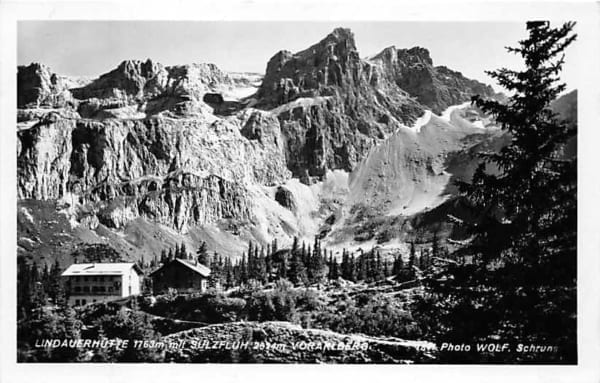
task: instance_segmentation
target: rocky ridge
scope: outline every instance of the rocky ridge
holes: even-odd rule
[[[252,239],[262,242],[277,237],[289,240],[294,235],[310,237],[315,234],[320,221],[328,218],[344,195],[329,196],[331,187],[325,187],[332,171],[354,172],[374,148],[398,136],[398,130],[407,129],[431,109],[466,100],[477,90],[490,91],[485,86],[441,67],[433,67],[425,50],[387,50],[369,60],[360,59],[351,31],[339,28],[310,48],[294,54],[284,51],[278,53],[269,61],[265,75],[254,96],[232,99],[226,93],[257,83],[255,76],[229,75],[210,63],[167,67],[152,61],[124,61],[115,69],[91,81],[74,82],[55,74],[47,67],[37,64],[19,68],[18,129],[18,196],[20,200],[56,201],[61,214],[66,214],[74,225],[84,225],[87,229],[120,232],[127,237],[132,224],[140,219],[189,239],[198,227],[223,229],[241,242]],[[419,66],[425,66],[422,88],[436,88],[434,99],[424,98],[419,89],[403,84]]]
[[[275,110],[282,125],[288,148],[288,165],[294,175],[299,177],[304,175],[322,177],[328,169],[340,169],[351,171],[366,153],[376,139],[384,139],[401,124],[411,124],[425,109],[406,92],[391,82],[379,78],[375,72],[377,68],[359,57],[352,32],[348,29],[338,28],[318,43],[303,51],[294,54],[283,50],[270,59],[262,84],[257,94],[259,107],[270,109],[283,105]]]
[[[17,103],[19,108],[60,108],[65,107],[73,101],[73,97],[68,88],[65,80],[50,70],[47,66],[37,63],[32,63],[31,65],[19,67],[17,78]]]
[[[475,94],[490,97],[495,95],[491,87],[467,78],[445,67],[434,67],[428,51],[421,47],[401,51],[391,46],[369,60],[361,59],[355,45],[353,33],[349,29],[337,28],[321,41],[305,50],[293,54],[288,51],[280,51],[269,60],[262,84],[257,94],[259,107],[270,108],[285,105],[276,109],[288,147],[288,166],[295,176],[300,177],[304,175],[322,177],[328,169],[341,169],[351,172],[376,140],[384,139],[401,126],[413,124],[428,108],[439,114],[447,107],[467,101]]]
[[[496,97],[495,93],[491,87],[478,81],[466,78],[459,72],[450,69],[444,66],[434,66],[428,50],[421,47],[416,47],[409,49],[398,49],[393,46],[385,49],[378,54],[372,57],[369,61],[380,68],[379,73],[416,98],[419,102],[428,107],[436,114],[440,114],[447,108],[470,100],[471,96],[477,94],[483,97]]]

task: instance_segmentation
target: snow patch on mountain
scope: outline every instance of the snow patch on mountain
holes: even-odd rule
[[[461,104],[455,105],[453,105],[449,107],[445,110],[443,111],[440,117],[446,121],[451,123],[451,120],[452,116],[455,111],[463,109],[471,105],[470,101]]]
[[[234,87],[230,89],[223,92],[223,97],[224,101],[239,101],[255,94],[258,90],[258,86],[252,85],[250,86]]]
[[[425,110],[425,112],[422,116],[417,119],[411,128],[417,133],[419,133],[422,127],[428,124],[431,118],[432,114],[433,113],[429,110]]]
[[[463,116],[465,109],[469,107],[469,102],[450,107],[440,116],[430,112],[426,113],[412,128],[402,125],[390,136],[371,148],[368,154],[350,174],[348,180],[348,195],[344,202],[336,221],[326,239],[327,246],[335,251],[342,249],[370,249],[373,245],[382,249],[403,251],[404,243],[392,243],[397,239],[383,242],[374,238],[360,241],[360,227],[364,225],[372,227],[373,216],[378,218],[383,226],[397,217],[408,217],[435,208],[448,200],[451,196],[448,186],[453,175],[446,169],[446,158],[449,153],[466,150],[464,137],[482,133],[480,127],[472,123]]]
[[[317,97],[304,97],[298,98],[288,103],[282,105],[271,110],[271,114],[272,113],[276,115],[282,112],[294,109],[298,107],[305,108],[315,105],[318,105],[332,98],[329,96],[319,96]]]

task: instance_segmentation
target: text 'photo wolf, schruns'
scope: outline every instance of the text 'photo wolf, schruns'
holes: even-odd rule
[[[229,29],[239,28],[236,23],[210,24],[214,34],[189,32],[204,27],[202,22],[186,22],[187,35],[156,47],[181,22],[19,22],[17,141],[18,362],[332,363],[466,363],[577,364],[576,164],[577,90],[565,82],[571,46],[576,46],[575,24],[538,21],[511,24],[516,37],[505,44],[483,23],[463,27],[484,30],[470,37],[484,47],[475,56],[466,50],[437,48],[447,60],[482,77],[477,81],[437,62],[426,46],[384,48],[387,41],[419,41],[420,34],[392,32],[407,25],[333,27],[295,53],[282,49],[282,38],[295,45],[284,23],[245,25],[248,40],[228,44]],[[425,23],[422,33],[435,34],[434,46],[450,45],[460,24]],[[307,23],[297,39],[313,36],[325,24]],[[151,34],[136,46],[125,44],[139,29]],[[184,64],[212,55],[229,64]],[[500,49],[497,65],[477,64]],[[135,55],[156,53],[149,60],[129,60],[127,48]],[[106,61],[119,63],[106,70],[97,69]],[[356,45],[378,48],[360,54]],[[504,58],[519,70],[503,69]],[[86,31],[95,31],[94,40],[86,40]]]

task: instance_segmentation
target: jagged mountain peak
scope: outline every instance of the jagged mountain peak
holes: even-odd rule
[[[49,67],[45,64],[37,62],[33,62],[28,65],[19,65],[18,67],[18,71],[40,71],[49,72],[51,71]]]
[[[328,55],[335,54],[346,55],[351,52],[356,52],[357,50],[354,37],[354,33],[348,28],[338,27],[321,40],[308,48],[297,53],[298,56],[315,55]]]
[[[72,96],[63,78],[54,73],[49,66],[41,63],[34,62],[26,66],[18,66],[17,77],[17,103],[20,108],[31,107],[35,108],[40,107],[60,108],[65,106],[72,101]]]
[[[186,77],[190,81],[196,81],[202,83],[208,84],[212,83],[216,85],[217,83],[222,84],[229,84],[233,81],[229,75],[213,63],[194,63],[190,64],[170,66],[165,68],[169,74],[170,78]]]
[[[264,79],[258,94],[265,105],[275,106],[287,103],[301,97],[311,97],[334,94],[337,87],[346,88],[355,86],[359,80],[362,65],[354,40],[354,35],[348,28],[336,28],[323,39],[306,49],[296,53],[283,50],[276,53],[268,62]]]
[[[399,49],[398,54],[401,58],[405,58],[415,60],[420,60],[425,63],[429,65],[433,65],[433,61],[431,57],[428,49],[416,46],[409,49]]]
[[[425,48],[417,46],[407,49],[398,49],[393,46],[384,49],[378,54],[368,59],[368,61],[381,68],[381,76],[392,82],[415,98],[423,105],[438,114],[450,106],[462,103],[469,100],[473,95],[478,94],[485,97],[496,97],[495,93],[491,87],[478,81],[467,78],[461,73],[443,66],[434,66],[429,50]]]
[[[400,49],[393,45],[383,49],[380,53],[379,53],[368,59],[371,61],[382,61],[388,63],[395,63],[399,61],[407,65],[412,65],[416,63],[421,63],[430,66],[434,65],[429,50],[425,48],[417,46],[407,49]]]
[[[158,75],[165,70],[165,66],[148,58],[147,60],[129,59],[124,60],[113,69],[99,76],[94,82],[107,82],[115,86],[124,85],[119,82],[125,80],[137,82],[141,79],[150,79]]]
[[[338,40],[351,40],[353,44],[354,42],[354,33],[348,28],[340,27],[336,27],[326,38],[326,39],[330,38],[334,38]]]
[[[40,114],[47,112],[21,110],[23,129],[19,129],[19,199],[53,201],[66,208],[75,225],[102,232],[128,230],[147,225],[162,225],[182,236],[195,233],[198,227],[212,227],[228,233],[227,241],[240,244],[246,238],[268,243],[273,237],[312,236],[320,230],[321,220],[328,219],[341,208],[354,208],[343,204],[349,185],[346,179],[376,147],[390,148],[390,153],[401,147],[398,170],[385,165],[387,156],[371,156],[361,185],[376,184],[370,180],[379,171],[397,173],[398,186],[441,178],[426,169],[404,177],[403,172],[422,163],[432,163],[435,173],[442,169],[438,151],[425,151],[422,139],[414,139],[414,147],[406,145],[381,145],[393,138],[415,138],[410,127],[426,110],[464,102],[475,88],[442,67],[434,67],[429,52],[423,48],[398,49],[392,45],[370,59],[360,59],[352,31],[338,27],[315,44],[298,52],[279,51],[270,60],[260,88],[254,95],[233,97],[233,92],[245,87],[253,92],[261,76],[246,77],[226,73],[212,63],[166,66],[152,60],[124,60],[113,69],[90,82],[56,87],[60,79],[42,65],[32,65],[29,71],[19,67],[19,87],[42,90],[32,100],[70,110],[71,115],[61,114],[49,119]],[[312,193],[326,183],[331,172],[338,174],[333,183],[335,194],[321,207],[321,196]],[[354,190],[352,200],[386,204],[380,197],[366,198]],[[73,94],[72,106],[59,106],[63,89],[66,96]],[[283,184],[291,192],[278,199],[277,192]],[[26,82],[26,73],[32,73],[35,81]],[[423,97],[430,89],[434,93],[432,98]],[[433,132],[434,128],[424,128],[424,133]],[[360,186],[367,193],[375,189]],[[407,203],[399,200],[400,209]]]
[[[318,43],[312,47],[321,46],[328,46],[333,45],[342,49],[349,51],[357,51],[354,37],[354,33],[348,28],[339,27],[334,30]]]
[[[366,92],[383,92],[390,97],[401,99],[403,95],[410,95],[426,108],[436,113],[440,113],[449,106],[467,101],[476,93],[488,98],[495,95],[492,88],[480,82],[466,78],[459,72],[451,70],[443,66],[435,67],[429,50],[419,46],[405,49],[394,46],[387,47],[377,54],[364,60],[360,59],[356,46],[353,32],[346,28],[336,28],[323,39],[306,49],[295,53],[283,50],[274,55],[268,63],[265,76],[258,94],[262,106],[273,107],[306,97],[327,96],[344,93],[360,94],[363,98]],[[400,118],[404,122],[412,120]]]
[[[163,65],[148,58],[145,61],[141,60],[133,60],[131,59],[122,61],[117,68],[109,73],[119,72],[131,77],[136,76],[141,76],[147,78],[153,77],[162,70],[163,70],[164,66]]]
[[[94,98],[101,99],[112,99],[110,98],[122,99],[128,97],[139,97],[143,94],[158,94],[167,75],[165,68],[162,64],[154,62],[149,58],[145,61],[139,60],[124,60],[114,69],[102,75],[83,87],[72,89],[75,98],[82,100]]]
[[[167,66],[147,58],[147,60],[124,60],[115,69],[103,74],[86,85],[72,89],[73,95],[80,102],[78,112],[85,118],[108,118],[127,115],[136,118],[164,113],[176,117],[187,117],[191,116],[200,117],[210,112],[208,106],[202,101],[205,93],[218,92],[235,86],[234,80],[226,73],[221,70],[213,63],[196,63],[181,65]]]
[[[378,60],[392,61],[397,59],[397,49],[395,45],[393,45],[385,48],[380,52],[365,59],[369,61]]]

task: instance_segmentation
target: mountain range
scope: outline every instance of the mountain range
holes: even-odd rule
[[[284,246],[295,236],[309,240],[318,235],[326,247],[334,249],[378,246],[405,252],[407,239],[430,231],[439,211],[460,210],[453,179],[469,179],[478,162],[476,153],[481,150],[498,150],[511,139],[495,125],[493,119],[468,103],[473,95],[503,100],[491,87],[444,66],[435,66],[426,48],[399,49],[391,46],[368,58],[360,58],[351,30],[338,28],[319,42],[300,52],[279,51],[268,61],[265,74],[227,73],[212,64],[165,66],[153,61],[126,60],[113,70],[94,79],[71,78],[57,74],[41,63],[17,68],[17,132],[18,252],[36,261],[71,263],[73,254],[89,248],[110,248],[127,259],[148,261],[165,249],[184,241],[191,250],[206,240],[209,250],[238,258],[249,240],[264,244],[276,239]],[[576,117],[576,92],[557,106],[566,119]]]

